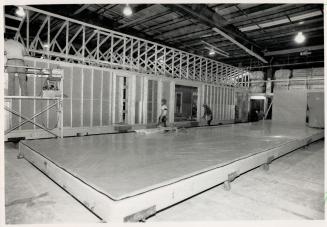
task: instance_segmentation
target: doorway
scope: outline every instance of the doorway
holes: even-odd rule
[[[265,100],[263,99],[250,99],[250,107],[249,120],[250,122],[254,122],[259,120],[262,119],[262,115],[264,114],[264,106]]]
[[[179,121],[196,121],[197,115],[198,88],[189,86],[177,85],[175,85],[175,108],[174,119],[176,122]]]

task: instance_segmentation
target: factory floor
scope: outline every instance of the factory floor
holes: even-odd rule
[[[269,172],[259,168],[248,172],[233,181],[231,191],[225,191],[221,185],[200,194],[162,211],[147,220],[147,222],[170,221],[208,221],[231,220],[290,220],[313,219],[324,219],[324,140],[319,140],[308,147],[299,149],[274,161],[270,166]],[[5,143],[5,211],[7,224],[48,223],[93,223],[102,221],[77,201],[24,159],[17,159],[18,146],[13,143]]]

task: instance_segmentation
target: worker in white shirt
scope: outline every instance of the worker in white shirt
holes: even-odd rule
[[[168,109],[167,104],[166,106],[167,101],[166,99],[162,99],[161,108],[161,115],[160,113],[158,124],[159,126],[162,125],[165,127],[167,127],[167,123],[166,125],[167,119]]]
[[[12,39],[7,39],[7,37],[5,37],[4,48],[6,58],[7,58],[6,67],[8,75],[8,95],[11,96],[17,95],[15,93],[15,76],[16,72],[18,74],[19,82],[21,90],[21,94],[22,96],[26,96],[28,95],[27,90],[27,85],[26,66],[24,60],[24,56],[28,55],[26,50],[24,46],[20,43],[19,42]]]

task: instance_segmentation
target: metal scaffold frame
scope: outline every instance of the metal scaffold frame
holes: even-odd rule
[[[245,69],[232,66],[210,59],[149,41],[79,21],[31,7],[22,6],[27,14],[23,19],[12,15],[5,14],[6,19],[15,20],[19,22],[18,28],[6,25],[4,28],[15,31],[15,39],[22,43],[26,48],[30,55],[34,57],[40,57],[52,60],[88,65],[101,66],[116,69],[120,69],[159,76],[219,84],[242,87],[248,87],[247,81],[250,72]]]
[[[49,69],[32,67],[28,67],[23,66],[26,70],[26,76],[32,78],[37,78],[50,79],[54,74],[58,81],[58,88],[59,96],[55,95],[40,94],[40,96],[27,96],[17,95],[13,96],[5,95],[4,98],[8,103],[9,101],[9,106],[4,105],[4,110],[11,114],[18,117],[18,124],[11,126],[12,122],[9,123],[9,127],[5,130],[4,134],[8,136],[12,132],[20,129],[23,125],[28,123],[32,124],[34,128],[38,128],[57,138],[58,137],[63,138],[63,71],[59,70],[59,72],[53,73],[53,69]],[[35,104],[36,100],[41,101],[46,101],[47,103],[44,108],[34,112],[31,116],[25,115],[22,111],[21,104],[23,100],[32,100],[35,109]],[[48,114],[49,109],[55,111],[57,116],[57,125],[55,128],[51,129],[44,125],[43,125],[36,120],[37,117],[43,114]],[[18,101],[20,104],[18,109],[11,108],[12,101]],[[49,101],[53,101],[53,103],[49,103]],[[6,65],[7,68],[10,65]],[[44,89],[42,92],[46,92]],[[57,110],[54,109],[57,108]]]

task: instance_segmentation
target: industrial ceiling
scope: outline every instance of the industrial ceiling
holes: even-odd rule
[[[269,67],[304,67],[323,66],[324,54],[324,45],[323,4],[317,4],[135,4],[131,6],[133,13],[129,18],[123,14],[124,4],[76,4],[74,5],[33,5],[33,7],[103,27],[129,34],[162,44],[180,49],[192,53],[212,58],[221,62],[238,66],[254,68]],[[305,37],[305,41],[300,44],[295,42],[294,37],[301,31]],[[208,55],[211,49],[215,50],[215,55]],[[38,14],[31,18],[37,22]],[[10,7],[6,7],[6,11],[14,10]]]

